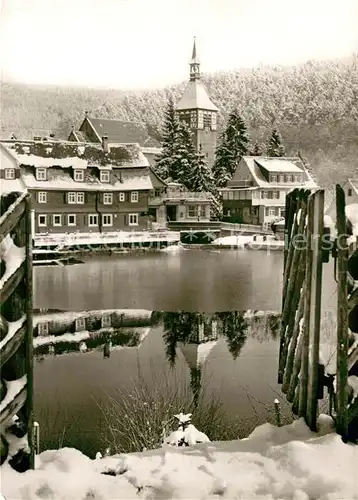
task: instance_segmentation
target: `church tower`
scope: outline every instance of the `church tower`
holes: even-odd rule
[[[190,78],[186,89],[182,97],[176,106],[176,110],[180,119],[187,122],[193,133],[193,139],[195,147],[198,152],[201,148],[207,159],[209,165],[211,168],[214,162],[217,138],[217,117],[218,109],[210,99],[200,79],[200,62],[197,54],[195,37],[194,39],[192,57],[189,63],[190,69]]]

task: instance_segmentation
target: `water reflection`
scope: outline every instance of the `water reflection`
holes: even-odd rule
[[[237,359],[248,337],[251,336],[261,343],[268,340],[276,340],[278,332],[280,315],[278,313],[254,311],[249,310],[242,312],[235,311],[223,312],[218,312],[213,314],[186,312],[174,312],[162,313],[162,318],[164,330],[163,339],[165,344],[166,354],[168,360],[171,366],[174,365],[177,354],[177,350],[178,344],[187,345],[185,344],[197,345],[211,343],[210,348],[220,338],[225,338],[228,349],[234,359]]]

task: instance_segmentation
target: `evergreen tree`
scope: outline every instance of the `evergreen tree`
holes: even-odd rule
[[[267,150],[267,156],[272,157],[281,157],[285,156],[285,151],[284,146],[283,146],[281,137],[277,129],[273,129],[271,136],[268,143]]]
[[[251,156],[261,156],[263,153],[261,145],[257,142],[255,142],[250,153]]]
[[[227,126],[221,136],[221,140],[216,152],[216,158],[213,167],[213,174],[217,187],[223,187],[231,179],[242,156],[246,155],[248,151],[248,137],[246,125],[240,116],[237,109],[234,109],[229,116]]]
[[[178,118],[175,112],[173,97],[169,97],[167,107],[164,118],[162,150],[160,154],[155,160],[155,166],[154,168],[157,174],[163,179],[165,179],[172,175],[173,171],[175,169],[174,165],[175,159],[175,152],[178,148],[179,144],[180,135],[179,131],[180,125]]]
[[[200,145],[200,149],[195,155],[195,161],[192,167],[188,177],[188,187],[191,191],[202,192],[213,192],[214,188],[214,181],[212,175],[201,146]]]
[[[190,177],[197,159],[196,158],[196,153],[193,142],[191,130],[185,121],[180,121],[178,129],[178,139],[173,155],[171,169],[169,173],[173,181],[179,182],[184,185],[187,189],[191,189],[190,182]]]

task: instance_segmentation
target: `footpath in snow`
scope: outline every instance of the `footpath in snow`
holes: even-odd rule
[[[358,500],[358,446],[343,443],[340,437],[332,431],[332,419],[322,415],[319,420],[319,433],[311,433],[302,419],[280,429],[267,423],[259,427],[246,439],[227,442],[208,442],[185,448],[166,446],[160,449],[136,454],[120,455],[92,460],[76,450],[68,448],[41,453],[37,458],[36,470],[21,474],[14,472],[6,463],[1,467],[2,493],[7,500],[33,500],[37,499],[76,500],[95,499],[99,500],[158,499],[188,499],[299,500]]]

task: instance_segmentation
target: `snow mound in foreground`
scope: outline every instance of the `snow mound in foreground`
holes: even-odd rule
[[[104,500],[149,498],[174,499],[253,499],[268,500],[278,499],[303,500],[358,500],[358,446],[344,444],[338,435],[332,432],[332,422],[330,418],[320,416],[318,434],[311,433],[302,419],[279,429],[267,423],[259,427],[246,439],[227,442],[212,442],[185,448],[176,448],[166,445],[161,449],[140,453],[108,457],[92,460],[76,450],[68,448],[43,452],[37,459],[37,470],[18,474],[6,466],[1,467],[2,492],[6,499],[91,499]],[[104,475],[105,470],[113,475]]]

